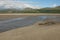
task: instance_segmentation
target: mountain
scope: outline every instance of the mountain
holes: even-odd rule
[[[0,6],[0,13],[60,13],[60,6],[57,6],[53,8],[54,7],[49,7],[38,9],[28,8],[30,7],[22,8],[5,8],[4,6]]]
[[[39,9],[39,12],[44,13],[60,13],[60,6],[57,6],[53,8],[50,7]]]
[[[56,6],[55,8],[60,8],[60,6]]]

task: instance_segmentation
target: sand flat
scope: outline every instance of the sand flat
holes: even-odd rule
[[[0,33],[0,40],[60,40],[60,24],[51,25],[49,26],[43,25],[39,26],[36,24],[33,25],[21,28],[14,29],[6,32]]]

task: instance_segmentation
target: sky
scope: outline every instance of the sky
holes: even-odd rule
[[[28,7],[32,8],[36,9],[35,8],[39,9],[37,8],[49,7],[53,7],[60,6],[60,0],[0,0],[0,5],[1,7],[10,8],[24,8]]]

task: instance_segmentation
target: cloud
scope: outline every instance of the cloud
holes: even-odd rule
[[[57,5],[58,4],[53,4],[52,7],[56,7]]]
[[[24,8],[28,7],[32,8],[36,9],[34,8],[40,8],[38,6],[34,6],[29,4],[25,2],[26,3],[19,1],[14,0],[16,1],[13,0],[0,0],[0,6],[4,6],[6,8]]]
[[[21,7],[23,6],[23,4],[15,1],[10,0],[12,1],[6,0],[2,1],[0,0],[0,6],[5,6],[3,7],[10,8]]]
[[[29,7],[35,9],[39,9],[41,7],[31,5],[27,4],[24,4],[24,7]]]

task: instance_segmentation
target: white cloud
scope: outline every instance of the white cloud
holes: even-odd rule
[[[53,4],[52,7],[56,7],[57,5],[58,4]]]
[[[0,5],[1,7],[4,3],[4,1],[0,1]]]
[[[39,9],[41,7],[31,5],[27,4],[24,4],[25,7],[29,7],[35,9]]]
[[[0,6],[4,6],[6,8],[24,8],[28,7],[32,8],[36,9],[34,8],[40,8],[38,6],[34,6],[27,3],[19,2],[15,0],[16,1],[10,0],[0,0]]]

